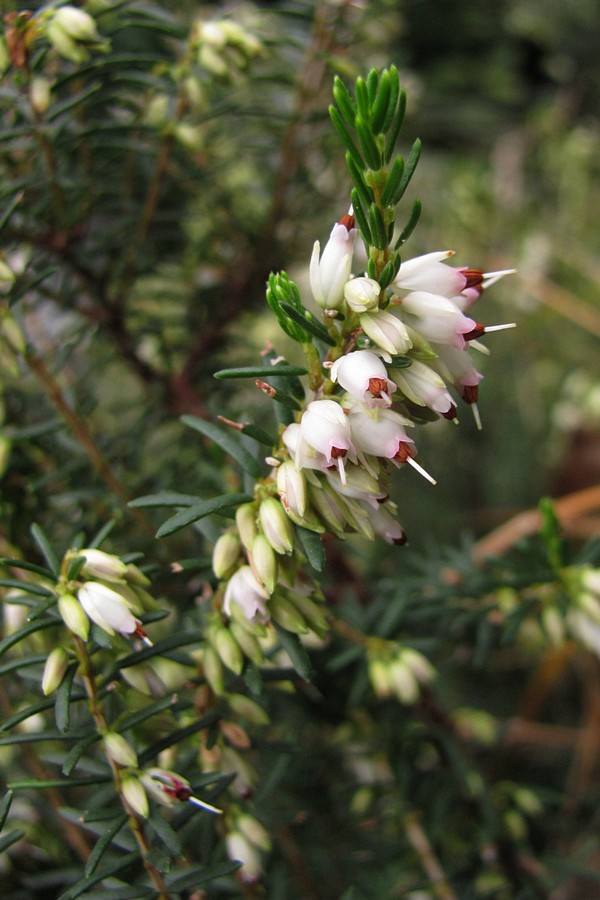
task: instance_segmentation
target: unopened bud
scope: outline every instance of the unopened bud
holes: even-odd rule
[[[67,628],[83,640],[87,640],[90,628],[90,621],[77,599],[72,594],[62,594],[58,600],[58,610]]]
[[[220,536],[215,544],[213,552],[212,561],[213,570],[218,579],[223,579],[229,577],[238,561],[241,547],[238,535],[232,532],[226,532]]]
[[[104,745],[107,755],[115,762],[124,767],[137,767],[138,763],[137,755],[134,749],[122,735],[116,732],[109,732],[104,735],[103,740]]]
[[[227,700],[232,710],[250,723],[258,725],[264,725],[268,724],[270,720],[268,715],[264,709],[256,702],[243,694],[228,694]]]
[[[67,671],[69,662],[69,658],[64,648],[60,646],[53,649],[47,659],[45,665],[42,680],[42,691],[46,696],[54,692],[60,685]]]
[[[128,775],[122,778],[121,785],[122,794],[127,804],[135,813],[144,818],[147,818],[149,814],[149,808],[147,795],[144,787],[137,776],[132,775]]]
[[[293,633],[300,634],[305,634],[310,630],[307,625],[305,619],[296,607],[288,600],[281,596],[276,596],[271,599],[269,606],[272,619],[285,629]]]
[[[290,511],[301,517],[304,515],[307,503],[307,496],[306,481],[303,472],[297,469],[294,462],[287,460],[277,469],[277,489],[285,510],[289,514]]]
[[[314,602],[310,597],[296,592],[290,592],[288,598],[304,618],[308,625],[320,636],[324,636],[329,631],[329,625],[325,616],[319,605]]]
[[[220,658],[224,665],[236,674],[241,674],[244,666],[244,660],[240,647],[237,643],[227,627],[217,627],[211,633],[211,641]]]
[[[260,644],[254,634],[235,619],[231,618],[229,626],[232,635],[246,657],[253,663],[259,667],[264,661],[264,655]],[[247,625],[253,626],[245,616],[244,616]],[[234,608],[238,605],[234,604]]]
[[[278,566],[275,553],[270,543],[263,534],[258,534],[253,543],[251,553],[254,570],[256,574],[268,593],[272,594],[277,583],[278,577]]]
[[[373,279],[366,277],[357,277],[347,282],[344,288],[344,297],[348,305],[353,311],[361,313],[378,307],[381,288],[379,284]]]
[[[69,555],[73,556],[84,557],[86,561],[80,570],[82,577],[94,579],[98,578],[104,581],[115,582],[121,582],[127,572],[127,566],[119,557],[94,548],[86,549],[78,551],[70,551]]]
[[[241,540],[246,549],[251,550],[254,539],[258,532],[256,524],[256,518],[257,508],[255,503],[247,503],[238,507],[236,511],[236,523]]]
[[[294,546],[294,537],[291,524],[283,509],[281,502],[273,497],[269,497],[261,503],[259,510],[259,517],[264,534],[274,550],[280,554],[291,554]]]
[[[30,90],[30,101],[32,106],[36,113],[40,115],[44,114],[48,109],[50,105],[51,93],[51,84],[45,77],[37,76],[31,79]]]
[[[205,677],[213,691],[216,695],[221,695],[225,692],[224,675],[224,671],[223,666],[219,657],[215,650],[210,645],[205,645],[203,652],[203,658],[202,662]]]

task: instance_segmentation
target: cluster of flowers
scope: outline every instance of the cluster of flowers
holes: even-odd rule
[[[293,523],[318,533],[328,530],[343,538],[346,531],[355,531],[371,539],[379,535],[391,543],[405,544],[406,534],[396,518],[396,506],[388,497],[389,463],[398,467],[408,463],[434,484],[434,479],[415,461],[416,447],[406,430],[414,424],[414,409],[427,407],[442,418],[456,420],[457,407],[451,389],[473,407],[478,425],[477,396],[481,374],[475,369],[469,352],[484,332],[509,326],[485,327],[465,313],[484,290],[508,272],[489,273],[446,265],[452,251],[434,252],[403,263],[392,286],[384,290],[373,278],[350,276],[357,231],[351,212],[336,223],[322,254],[316,241],[310,264],[311,291],[343,350],[336,350],[323,364],[326,375],[297,420],[285,428],[270,478],[260,488],[266,494],[238,510],[235,529],[222,535],[216,545],[213,560],[215,575],[225,582],[222,607],[237,632],[249,631],[271,619],[298,633],[323,630],[327,624],[311,590],[300,588],[285,559],[295,552]],[[241,665],[220,633],[214,644],[223,664],[238,672]]]
[[[58,585],[58,607],[60,614],[68,628],[83,640],[87,640],[92,622],[112,636],[116,633],[142,639],[146,644],[150,643],[139,617],[144,609],[154,605],[154,600],[148,592],[149,580],[135,564],[125,562],[116,556],[94,548],[88,548],[78,551],[68,551],[63,562],[63,574]],[[71,564],[79,559],[85,560],[73,578],[69,577],[68,572]]]

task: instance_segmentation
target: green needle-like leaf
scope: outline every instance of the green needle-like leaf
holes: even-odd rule
[[[370,228],[363,208],[361,204],[361,198],[356,188],[353,188],[351,192],[351,199],[353,206],[354,214],[358,227],[361,236],[366,246],[370,245],[373,241]]]
[[[393,199],[398,188],[402,181],[405,165],[403,157],[398,155],[393,163],[381,195],[381,203],[385,206],[391,206],[395,203]]]
[[[243,470],[256,479],[261,478],[264,473],[262,464],[243,447],[231,432],[223,430],[212,423],[198,417],[185,414],[180,420],[186,425],[197,431],[212,441],[240,465]]]
[[[301,376],[307,374],[307,370],[303,367],[282,364],[277,366],[252,366],[219,370],[212,375],[216,379],[228,379],[258,377],[269,377],[274,375],[281,376]]]
[[[347,152],[345,157],[347,167],[355,187],[358,192],[365,207],[368,208],[375,198],[372,189],[366,183],[363,176],[363,171],[356,166],[351,155]]]
[[[339,76],[335,76],[334,80],[333,93],[334,98],[340,113],[349,125],[353,128],[357,111],[353,100],[347,88]]]
[[[395,66],[391,66],[388,71],[388,76],[390,88],[390,94],[388,102],[388,107],[385,119],[381,127],[381,133],[386,134],[393,120],[400,91],[400,82],[398,70]]]
[[[248,502],[253,499],[251,495],[239,494],[229,494],[206,500],[200,501],[192,506],[180,511],[165,521],[155,534],[157,538],[166,537],[215,512]]]
[[[363,154],[368,165],[371,169],[376,171],[381,168],[382,162],[381,154],[378,148],[367,120],[358,114],[356,121],[356,131]]]
[[[384,162],[388,164],[394,152],[403,122],[406,108],[406,95],[405,91],[400,91],[396,109],[386,137],[384,156]]]
[[[371,125],[374,134],[378,134],[382,132],[384,123],[388,114],[388,109],[391,95],[390,78],[388,71],[384,71],[381,76],[375,98],[372,104]]]
[[[411,179],[419,160],[421,151],[421,143],[420,139],[416,139],[412,147],[401,178],[391,198],[391,205],[397,204],[403,195]]]
[[[345,147],[351,155],[355,163],[360,169],[365,168],[365,163],[360,153],[355,144],[346,124],[335,107],[331,104],[329,111],[332,122]]]
[[[282,306],[283,310],[295,321],[302,325],[305,330],[323,342],[331,346],[335,346],[335,340],[331,338],[327,331],[309,311],[305,310],[300,311],[295,309],[285,302]]]
[[[396,250],[402,246],[410,236],[417,224],[421,213],[421,202],[416,198],[413,203],[411,214],[408,221],[396,242],[395,247]]]

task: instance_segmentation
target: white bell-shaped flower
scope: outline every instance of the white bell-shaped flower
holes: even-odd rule
[[[345,482],[345,468],[344,461],[346,456],[355,457],[355,449],[352,443],[349,424],[346,416],[341,406],[333,400],[327,399],[311,401],[303,414],[300,425],[302,442],[323,455],[329,466],[338,466],[341,480]],[[301,449],[300,454],[300,465],[303,466],[303,454]]]
[[[370,408],[379,407],[388,407],[392,404],[391,396],[396,388],[396,384],[388,378],[386,367],[380,357],[367,350],[358,350],[341,357],[333,363],[330,372],[331,380],[339,383],[350,395],[355,400],[366,405]]]
[[[464,335],[473,331],[477,324],[474,320],[466,316],[461,312],[453,301],[438,294],[422,291],[415,291],[398,301],[400,312],[403,318],[407,313],[410,320],[406,322],[431,342],[450,345],[462,350],[465,346],[465,340]]]
[[[122,634],[135,634],[142,637],[144,633],[140,622],[132,613],[133,604],[130,599],[119,592],[99,582],[87,581],[79,588],[77,595],[79,602],[90,619],[109,634],[113,636],[115,632]]]
[[[445,384],[440,375],[427,365],[417,360],[413,360],[411,366],[397,370],[394,374],[399,388],[410,400],[419,405],[428,407],[440,415],[451,420],[456,417],[456,407],[451,396],[448,392]]]
[[[358,230],[354,226],[354,217],[349,213],[334,225],[329,240],[320,256],[320,241],[315,241],[309,267],[309,280],[314,299],[319,306],[324,309],[339,309],[344,297],[344,287],[350,276],[354,246]]]

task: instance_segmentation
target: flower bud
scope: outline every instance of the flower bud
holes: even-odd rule
[[[12,287],[16,279],[15,273],[13,271],[7,263],[0,259],[0,296],[8,293]]]
[[[277,487],[280,498],[287,513],[292,512],[301,518],[304,514],[306,509],[307,499],[306,481],[302,472],[297,470],[295,464],[290,460],[286,460],[277,470]]]
[[[279,595],[272,598],[269,605],[272,619],[286,630],[299,635],[308,633],[309,629],[302,614],[289,600]]]
[[[260,854],[258,848],[252,843],[248,839],[245,835],[238,831],[232,831],[226,835],[226,846],[227,854],[231,860],[239,861],[241,864],[239,871],[244,882],[250,884],[257,882],[260,878],[262,874],[262,866]]]
[[[247,503],[238,507],[236,511],[236,524],[242,542],[246,549],[251,550],[252,545],[257,533],[256,519],[257,507],[255,503]]]
[[[252,546],[252,562],[255,573],[264,586],[268,594],[272,594],[277,583],[278,577],[278,568],[276,556],[272,546],[263,534],[258,534],[256,537]]]
[[[112,582],[121,582],[127,573],[127,566],[119,557],[94,548],[77,551],[70,551],[68,555],[73,557],[77,556],[85,558],[85,562],[80,571],[81,576],[85,578],[96,579]]]
[[[90,625],[89,619],[77,599],[72,594],[62,594],[58,600],[58,606],[59,612],[67,628],[83,640],[86,641],[89,635]]]
[[[49,80],[41,76],[37,76],[32,78],[30,86],[30,101],[33,108],[37,114],[42,115],[47,111],[50,105],[51,97],[51,90],[52,86]]]
[[[212,564],[213,570],[217,578],[221,579],[226,578],[231,574],[238,561],[240,554],[241,544],[238,535],[232,532],[226,532],[220,536],[215,544],[212,557]]]
[[[268,714],[257,702],[242,694],[235,693],[228,695],[227,700],[232,710],[250,723],[258,725],[264,725],[268,724],[270,720]]]
[[[53,649],[46,660],[42,680],[42,690],[45,696],[54,692],[60,685],[67,671],[69,662],[69,658],[66,651],[63,647],[59,646]]]
[[[381,288],[376,280],[366,277],[359,277],[351,280],[346,283],[344,289],[344,297],[347,304],[353,311],[361,313],[378,307],[381,290]]]
[[[210,645],[206,645],[203,650],[202,664],[205,677],[213,691],[216,695],[221,695],[225,692],[224,675],[223,667],[220,658]]]
[[[266,830],[258,820],[246,813],[242,813],[236,817],[235,825],[237,829],[255,846],[267,852],[271,847],[271,841]]]
[[[290,592],[287,597],[300,613],[310,627],[321,637],[325,635],[329,629],[329,625],[325,616],[321,608],[309,597],[303,594],[296,592]]]
[[[232,635],[246,657],[253,663],[258,666],[262,665],[264,661],[264,655],[260,644],[254,634],[247,630],[241,623],[231,618],[229,627]]]
[[[412,342],[405,325],[399,318],[386,311],[376,311],[360,314],[360,324],[367,336],[380,348],[392,356],[404,355],[412,346]]]
[[[148,799],[143,785],[137,776],[133,775],[128,775],[122,778],[121,785],[122,794],[128,806],[138,815],[144,818],[148,818],[149,810]]]
[[[386,698],[391,696],[393,692],[393,688],[390,676],[388,664],[378,657],[370,657],[368,660],[368,675],[375,694],[380,698]]]
[[[103,737],[103,742],[107,755],[115,762],[119,765],[125,767],[137,767],[138,763],[137,755],[134,749],[122,735],[116,732],[108,732]]]
[[[236,674],[241,674],[244,666],[244,659],[240,647],[235,640],[228,628],[220,626],[211,631],[210,639],[220,658],[224,665]]]
[[[316,303],[323,309],[338,309],[343,301],[344,293],[344,287],[349,278],[352,264],[352,256],[357,233],[353,216],[350,214],[343,217],[333,228],[329,239],[319,260],[320,248],[319,240],[315,242],[310,262],[309,273],[311,290]]]
[[[393,692],[402,703],[411,704],[415,703],[419,696],[419,686],[417,678],[408,665],[405,664],[400,656],[388,664],[388,670]]]
[[[259,517],[261,526],[266,538],[277,554],[291,554],[294,547],[294,537],[292,527],[279,499],[269,497],[262,501],[259,510]]]

